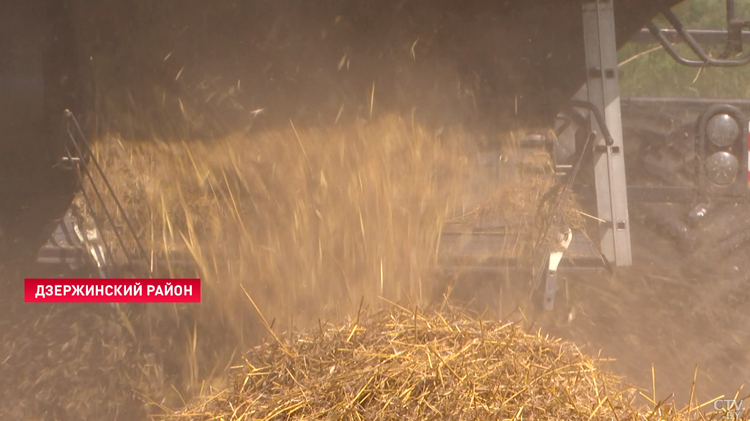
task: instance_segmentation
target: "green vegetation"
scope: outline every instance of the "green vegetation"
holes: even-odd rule
[[[721,97],[734,98],[750,98],[750,71],[749,67],[729,68],[696,68],[683,66],[673,61],[657,42],[646,44],[627,43],[619,52],[620,66],[619,72],[621,89],[623,96],[672,96],[717,98]],[[690,0],[673,9],[687,27],[693,29],[726,29],[725,0]],[[745,18],[750,16],[750,4],[746,2],[737,2],[737,16]],[[685,58],[695,57],[686,45],[678,44],[676,48]],[[714,57],[723,51],[724,45],[703,46]],[[663,28],[671,28],[664,19],[659,19],[656,23]]]

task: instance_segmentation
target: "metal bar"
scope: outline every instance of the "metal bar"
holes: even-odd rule
[[[95,227],[98,232],[98,235],[103,236],[103,225],[92,204],[92,201],[83,186],[84,182],[81,167],[86,163],[78,157],[78,159],[74,159],[74,158],[68,147],[65,147],[67,157],[72,164],[79,183],[79,189],[91,215]],[[106,240],[102,236],[103,252],[104,256],[102,256],[105,262],[115,262],[114,255]],[[108,277],[110,272],[107,268],[98,268],[100,272],[104,277]],[[102,203],[103,208],[106,210],[106,205]],[[117,228],[113,225],[113,229],[117,232]],[[73,216],[77,218],[78,214]]]
[[[734,0],[726,0],[727,20],[728,27],[730,25],[731,25],[735,18],[736,12],[736,10]]]
[[[93,208],[91,200],[85,190],[82,188],[81,190],[82,196],[88,207],[91,214],[94,225],[97,230],[99,235],[103,236],[103,225],[101,222],[99,217]],[[104,247],[105,261],[108,261],[114,263],[114,255],[111,250],[106,240],[102,237],[102,243]],[[82,181],[82,177],[80,173],[80,169],[76,169],[77,174],[80,181]],[[110,271],[107,271],[107,276]]]
[[[697,196],[697,189],[690,187],[661,187],[639,186],[628,186],[628,195],[630,201],[637,202],[651,202],[655,203],[668,202],[675,202],[690,203],[696,200]]]
[[[677,33],[681,36],[691,49],[700,59],[704,66],[729,67],[741,66],[750,63],[750,54],[747,54],[737,59],[715,59],[709,56],[698,43],[690,34],[679,19],[663,1],[657,0],[661,13],[675,29]],[[663,37],[660,30],[652,23],[649,23],[649,29],[659,40],[667,51],[679,62],[686,65],[695,66],[695,60],[687,60],[682,58]]]
[[[114,190],[100,165],[96,159],[90,146],[84,135],[82,130],[75,116],[68,110],[66,110],[66,114],[73,122],[80,136],[87,152],[104,182],[107,188],[122,216],[125,221],[128,228],[135,241],[142,258],[147,259],[150,257],[142,245],[123,206],[115,194]],[[72,133],[71,134],[71,140],[73,141],[80,156],[83,156]]]
[[[699,197],[699,192],[697,187],[674,187],[652,186],[629,186],[627,187],[629,201],[635,203],[694,203]],[[750,203],[750,197],[744,196],[715,196],[710,199],[715,203]],[[593,188],[593,186],[581,184],[576,186],[575,190],[576,194],[584,200],[590,198],[590,192]]]
[[[593,2],[584,2],[582,6],[586,60],[588,101],[603,112],[606,125],[614,142],[608,147],[602,135],[603,131],[595,120],[591,120],[592,132],[596,133],[593,153],[597,201],[597,216],[605,222],[599,224],[599,237],[602,253],[608,261],[618,266],[628,266],[632,264],[632,258],[623,144],[622,124],[617,71],[618,64],[615,31],[614,6],[612,0],[600,0]]]
[[[696,41],[705,45],[717,45],[726,43],[730,32],[723,30],[713,30],[691,29],[684,30]],[[627,41],[637,43],[643,44],[659,42],[648,28],[643,28]],[[661,29],[660,32],[667,42],[672,43],[684,42],[679,33],[673,29]],[[750,31],[741,31],[741,38],[743,43],[747,42],[750,43]]]
[[[635,203],[645,202],[658,203],[671,202],[690,203],[695,201],[698,196],[698,190],[694,187],[668,187],[646,186],[627,186],[628,200]],[[581,198],[585,199],[589,196],[588,192],[592,190],[592,186],[586,185],[577,185],[575,191]]]
[[[91,181],[92,187],[100,203],[107,219],[112,227],[116,237],[126,256],[129,263],[131,263],[132,259],[117,228],[113,217],[107,208],[104,200],[99,189],[97,187],[93,182],[92,175],[85,160],[81,160],[80,163],[86,175]],[[69,135],[78,154],[82,157],[80,148],[74,138],[73,134],[69,132]]]
[[[68,229],[67,225],[65,222],[65,217],[63,217],[63,218],[60,222],[59,227],[65,239],[68,244],[74,244],[73,236]],[[56,242],[54,238],[54,234],[51,240],[52,240]]]
[[[441,265],[438,270],[445,273],[455,274],[459,273],[464,274],[493,274],[504,273],[510,271],[524,272],[526,267],[511,259],[505,260],[498,259],[489,264],[479,265]],[[557,271],[559,273],[572,273],[582,271],[608,271],[607,267],[600,258],[596,257],[568,258],[564,257],[561,261]]]
[[[725,58],[733,54],[739,53],[743,51],[743,42],[742,29],[746,27],[750,24],[750,21],[736,18],[735,0],[726,0],[727,18],[727,30],[728,32],[726,48],[721,58]]]
[[[630,97],[621,99],[621,107],[635,106],[633,107],[644,106],[669,105],[702,107],[719,104],[731,105],[740,108],[750,108],[750,99],[694,98],[666,97]]]
[[[647,25],[648,30],[652,33],[655,38],[661,43],[663,48],[670,56],[674,60],[680,64],[685,66],[692,67],[703,67],[707,64],[702,61],[685,59],[678,53],[664,37],[660,29],[653,22],[649,22]]]
[[[581,152],[576,163],[572,168],[571,172],[556,205],[552,215],[553,219],[550,224],[545,230],[543,239],[541,259],[543,265],[548,265],[553,256],[553,242],[555,237],[559,234],[562,229],[562,220],[565,209],[569,201],[569,197],[572,192],[575,181],[582,165],[584,154]],[[547,288],[550,284],[555,282],[556,278],[549,280],[550,267],[545,271],[543,266],[537,273],[533,274],[536,278],[532,292],[537,289],[545,272],[548,277]],[[554,301],[554,297],[549,295],[551,292],[548,287],[545,293],[544,305],[549,311]],[[594,138],[594,134],[590,133],[585,143],[584,150],[588,148]],[[597,110],[592,104],[588,103],[593,111]],[[571,239],[573,238],[571,232]]]
[[[614,140],[611,135],[609,131],[604,117],[601,113],[600,109],[595,106],[589,102],[577,100],[573,100],[570,102],[573,107],[579,107],[584,108],[590,111],[594,116],[601,130],[607,146],[611,146],[614,144]]]

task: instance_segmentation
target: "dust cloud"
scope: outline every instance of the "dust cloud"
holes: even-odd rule
[[[529,280],[489,278],[445,281],[433,273],[442,223],[485,199],[473,188],[499,182],[477,169],[478,156],[505,154],[519,133],[548,132],[550,119],[584,81],[579,2],[539,2],[431,1],[428,7],[416,1],[181,1],[67,1],[80,79],[80,117],[97,143],[97,153],[159,266],[166,274],[199,273],[208,287],[201,306],[21,306],[18,293],[7,293],[8,311],[1,323],[0,416],[29,419],[139,419],[168,408],[177,409],[200,394],[224,386],[226,369],[266,335],[242,285],[279,332],[315,326],[319,318],[341,319],[355,314],[363,296],[367,306],[383,305],[378,295],[413,306],[439,300],[450,283],[457,299],[500,318],[521,303],[526,325],[587,345],[589,353],[618,358],[611,368],[645,390],[651,389],[651,364],[655,364],[659,399],[673,392],[686,401],[696,363],[701,362],[698,389],[701,399],[732,393],[748,376],[747,334],[743,332],[747,310],[738,280],[720,283],[707,275],[682,271],[683,256],[645,225],[636,227],[637,266],[611,277],[599,275],[569,277],[555,313],[543,313],[526,301]],[[645,1],[631,1],[618,14],[618,29],[623,39],[653,13]],[[533,216],[537,205],[512,210]],[[189,266],[175,270],[171,261],[188,260]],[[28,276],[22,267],[12,277]]]

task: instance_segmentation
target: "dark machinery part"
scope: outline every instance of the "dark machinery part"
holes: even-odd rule
[[[55,165],[63,153],[64,125],[63,111],[66,107],[76,110],[80,107],[80,83],[75,34],[68,2],[61,0],[29,0],[17,2],[3,2],[0,7],[0,131],[2,137],[0,161],[0,264],[24,266],[34,261],[36,254],[48,239],[72,202],[76,187],[75,177]]]
[[[603,115],[601,111],[595,105],[591,103],[586,101],[576,100],[571,100],[570,104],[572,108],[573,107],[578,107],[586,109],[591,112],[600,128],[605,141],[606,146],[614,146],[614,140],[607,126]]]
[[[727,18],[727,32],[728,34],[726,48],[722,56],[723,60],[733,54],[737,54],[743,52],[743,29],[750,28],[750,20],[737,18],[735,7],[735,0],[726,0]]]

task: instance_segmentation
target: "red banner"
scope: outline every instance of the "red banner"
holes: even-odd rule
[[[109,303],[145,303],[149,302],[170,303],[195,303],[200,302],[201,292],[201,279],[87,279],[25,279],[25,302],[59,303],[84,302]]]

